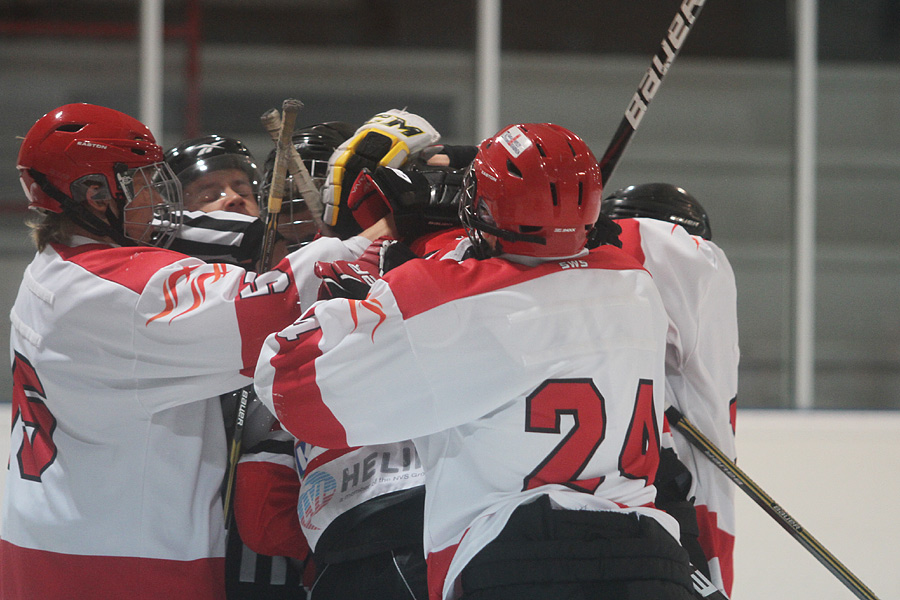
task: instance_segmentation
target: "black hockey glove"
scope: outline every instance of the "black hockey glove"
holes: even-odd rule
[[[375,171],[363,170],[358,177],[348,197],[348,206],[358,224],[364,229],[388,214],[392,214],[401,239],[411,240],[427,233],[460,225],[458,213],[459,195],[464,172],[454,169],[434,167],[423,170],[418,169],[402,170],[379,166]]]
[[[587,248],[592,249],[607,244],[613,245],[620,248],[622,247],[622,243],[618,236],[622,233],[622,229],[620,225],[606,215],[601,213],[594,227],[588,235]]]
[[[342,260],[331,262],[316,262],[314,269],[315,275],[322,279],[318,292],[318,299],[323,300],[337,298],[343,298],[360,300],[365,299],[371,287],[383,275],[386,255],[388,250],[397,241],[386,238],[379,238],[369,246],[359,258],[353,261]]]

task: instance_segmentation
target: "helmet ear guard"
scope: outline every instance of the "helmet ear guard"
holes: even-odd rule
[[[483,237],[485,233],[509,242],[520,242],[546,245],[547,241],[543,236],[506,230],[498,227],[488,207],[478,195],[478,183],[472,165],[467,171],[463,179],[459,209],[459,217],[461,222],[466,230],[473,245],[475,255],[480,258],[485,258],[502,253],[502,243],[493,246]]]
[[[124,234],[123,220],[113,212],[111,208],[107,208],[105,215],[106,221],[100,218],[86,208],[86,186],[80,199],[76,200],[66,195],[52,184],[44,174],[29,168],[29,175],[44,194],[53,199],[59,204],[62,213],[81,227],[94,235],[112,238],[118,245],[129,246],[137,245],[135,240],[130,239]],[[125,203],[119,199],[120,210]],[[96,181],[95,176],[87,176]],[[107,195],[109,188],[105,188]]]

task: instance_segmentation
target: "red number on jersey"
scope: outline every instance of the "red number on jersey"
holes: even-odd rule
[[[565,437],[553,450],[524,480],[523,491],[549,483],[559,483],[580,491],[593,493],[602,482],[603,477],[578,481],[579,476],[604,438],[606,421],[603,397],[590,379],[566,379],[562,380],[547,380],[526,398],[526,431],[531,432],[559,434],[561,430],[560,415],[569,414],[574,417],[574,425]]]
[[[634,479],[644,479],[650,482],[654,481],[659,462],[660,446],[660,434],[653,402],[653,382],[649,380],[641,380],[638,387],[632,419],[620,458],[620,471],[624,476]]]
[[[37,374],[27,358],[16,352],[13,367],[13,378],[12,423],[13,429],[20,418],[23,431],[22,443],[16,454],[22,478],[40,482],[42,473],[54,462],[57,455],[57,448],[51,438],[58,422],[46,406],[44,390]]]

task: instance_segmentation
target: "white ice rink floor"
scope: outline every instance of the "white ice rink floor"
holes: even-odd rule
[[[900,412],[795,412],[746,410],[738,414],[738,463],[746,474],[873,592],[881,600],[900,600],[900,571],[897,567],[897,541],[900,537],[900,510],[896,507],[900,496]],[[743,492],[738,489],[734,588],[731,600],[853,600],[856,596]],[[9,456],[9,428],[4,426],[0,435],[0,456]],[[10,404],[0,404],[0,423],[10,423]],[[0,497],[5,486],[5,477],[0,483]]]

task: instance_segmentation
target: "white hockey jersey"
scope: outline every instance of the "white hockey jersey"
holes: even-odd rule
[[[466,563],[501,531],[516,507],[546,494],[560,508],[636,512],[657,519],[677,539],[678,523],[652,506],[660,436],[663,418],[666,316],[652,279],[634,260],[619,249],[606,246],[572,258],[527,265],[500,258],[485,260],[413,260],[395,269],[374,285],[365,301],[333,300],[316,304],[303,319],[266,340],[254,377],[259,397],[297,438],[329,448],[382,444],[412,438],[426,472],[425,549],[428,557],[431,600],[454,598],[456,580]]]
[[[424,471],[412,441],[344,449],[330,450],[299,441],[295,447],[295,456],[301,484],[297,506],[301,527],[311,549],[315,551],[319,538],[336,518],[369,500],[392,493],[425,485]]]
[[[288,256],[272,272],[257,275],[229,265],[211,264],[160,248],[118,248],[77,237],[72,247],[54,245],[37,254],[27,269],[12,311],[11,356],[14,377],[11,452],[5,491],[0,549],[0,596],[6,600],[72,598],[223,598],[225,537],[220,490],[227,462],[221,410],[217,395],[247,385],[265,336],[292,322],[315,299],[318,283],[312,271],[315,260],[355,259],[369,243],[361,237],[347,242],[326,238]]]
[[[680,226],[649,218],[617,220],[623,229],[621,239],[625,250],[637,258],[654,277],[669,317],[669,327],[666,357],[666,401],[677,408],[732,460],[736,460],[735,437],[734,433],[739,357],[735,278],[730,264],[722,250],[712,242],[690,235]],[[733,552],[735,529],[734,484],[697,449],[678,433],[673,433],[675,451],[693,475],[691,493],[695,498],[701,545],[709,561],[713,582],[730,595],[733,582]]]

